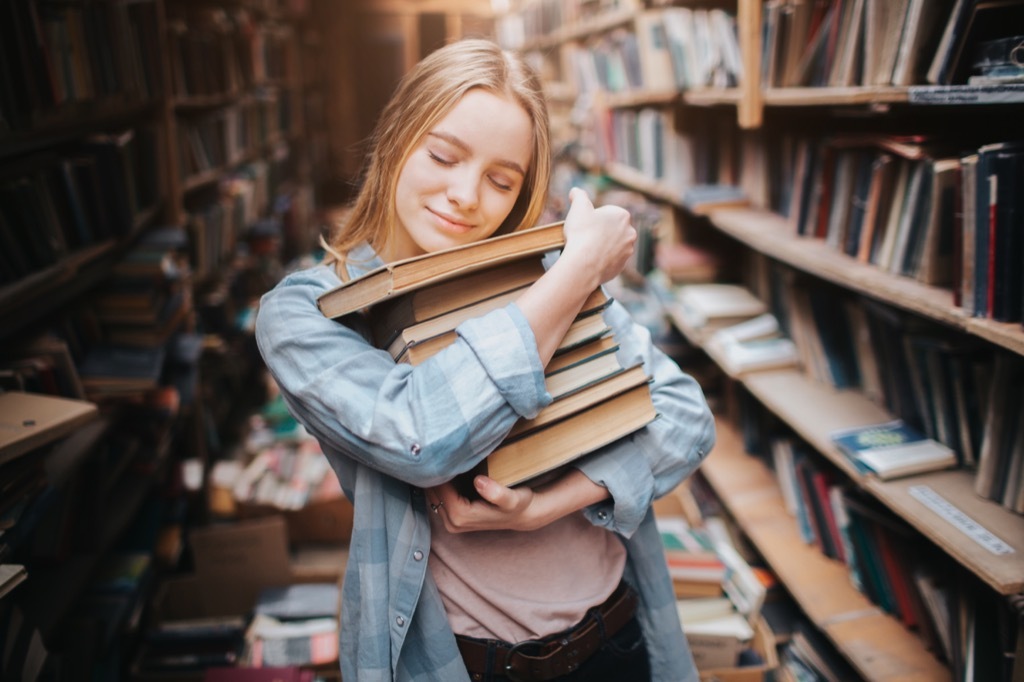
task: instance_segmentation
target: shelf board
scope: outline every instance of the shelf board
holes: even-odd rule
[[[852,585],[846,564],[825,557],[816,547],[802,541],[795,521],[786,511],[774,474],[761,462],[745,453],[740,435],[729,425],[719,420],[716,446],[701,468],[703,474],[742,529],[806,614],[830,639],[859,672],[868,680],[933,681],[951,679],[950,671],[927,651],[922,641],[891,616],[884,613]]]
[[[1005,83],[986,85],[958,85],[942,86],[926,85],[910,86],[908,94],[910,103],[916,105],[932,105],[947,106],[1009,104],[1024,104],[1024,83]]]
[[[888,273],[873,265],[856,260],[830,247],[823,240],[797,235],[785,217],[763,210],[748,209],[721,209],[710,214],[710,220],[717,228],[760,252],[803,271],[884,302],[985,339],[1019,354],[1024,354],[1024,329],[1018,324],[1004,324],[967,316],[962,309],[954,306],[950,290],[926,285],[910,278]]]
[[[636,11],[631,9],[603,12],[596,16],[573,23],[564,25],[546,36],[526,40],[519,49],[523,51],[532,51],[541,50],[557,46],[564,43],[585,38],[589,36],[599,34],[630,22],[636,17]]]
[[[832,443],[829,434],[836,430],[889,421],[895,417],[857,391],[835,389],[809,378],[798,370],[753,372],[744,376],[741,381],[753,395],[811,445],[844,471],[853,480],[995,590],[1002,594],[1015,594],[1024,590],[1024,517],[974,494],[973,472],[965,470],[945,471],[886,481],[860,475]],[[992,553],[909,493],[909,487],[925,484],[978,524],[1012,547],[1014,553],[998,555]]]
[[[682,96],[684,102],[691,105],[700,106],[730,105],[735,106],[739,104],[742,99],[743,93],[739,88],[700,88],[685,91]]]
[[[854,86],[850,87],[807,87],[769,88],[763,91],[763,101],[765,106],[841,106],[902,103],[908,101],[908,89],[901,87],[869,87]]]
[[[621,92],[601,92],[600,97],[601,103],[610,108],[625,108],[649,106],[665,106],[675,104],[681,100],[683,94],[677,89],[659,90],[649,89],[639,89]]]
[[[105,128],[115,127],[122,124],[134,126],[139,118],[145,117],[155,110],[161,99],[132,100],[117,95],[109,98],[82,102],[73,102],[46,113],[37,115],[30,129],[0,134],[0,157],[9,157],[68,142]]]
[[[243,96],[243,92],[233,91],[206,95],[187,95],[179,96],[174,99],[173,105],[174,109],[181,112],[225,107],[239,102]]]
[[[21,308],[27,299],[34,300],[59,287],[67,289],[83,268],[112,252],[117,244],[114,240],[108,240],[77,250],[58,262],[16,281],[0,287],[0,315],[6,315],[9,310]]]
[[[666,184],[653,180],[640,171],[621,163],[612,162],[605,164],[604,173],[611,179],[621,184],[677,206],[682,206],[683,202],[681,193]]]
[[[116,239],[109,239],[75,250],[54,264],[0,288],[0,338],[12,336],[37,320],[71,300],[80,296],[108,275],[110,266],[129,248],[131,243],[161,215],[164,204],[161,200],[152,206],[137,212],[133,221],[132,233]]]

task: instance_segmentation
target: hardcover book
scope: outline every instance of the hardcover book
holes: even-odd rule
[[[956,466],[957,460],[955,452],[945,445],[926,436],[901,420],[897,419],[884,423],[867,425],[836,431],[831,434],[832,441],[858,470],[866,474],[873,474],[884,480],[915,474],[944,469]]]
[[[602,401],[584,411],[575,413],[548,426],[531,431],[520,437],[507,440],[489,455],[470,475],[484,474],[506,486],[512,486],[558,468],[617,440],[649,424],[657,415],[646,382]]]
[[[556,222],[414,257],[391,262],[326,292],[319,297],[318,304],[324,315],[331,318],[338,318],[397,295],[409,292],[465,274],[533,254],[541,254],[561,248],[564,244],[563,222]]]

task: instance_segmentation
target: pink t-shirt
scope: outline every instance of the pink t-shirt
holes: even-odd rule
[[[570,627],[580,621],[589,608],[605,601],[617,587],[622,577],[626,558],[625,546],[613,533],[590,523],[579,511],[533,532],[485,531],[454,534],[447,532],[440,517],[431,514],[432,539],[429,567],[441,594],[452,628],[456,634],[514,642],[542,637]]]

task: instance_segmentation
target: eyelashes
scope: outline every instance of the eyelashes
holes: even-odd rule
[[[455,161],[449,160],[437,155],[433,152],[428,150],[428,154],[431,159],[441,165],[446,167],[450,167],[455,165]]]
[[[431,160],[440,165],[447,168],[455,166],[457,161],[448,159],[439,155],[431,150],[427,150],[427,154]],[[513,187],[511,184],[500,181],[488,175],[489,182],[498,190],[504,192],[512,191]]]

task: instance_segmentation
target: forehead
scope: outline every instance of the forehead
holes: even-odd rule
[[[511,161],[525,169],[528,165],[532,154],[533,140],[532,120],[526,110],[516,102],[508,97],[480,89],[474,89],[465,94],[433,128],[431,132],[453,137],[460,141],[474,154],[484,156],[493,161]]]

